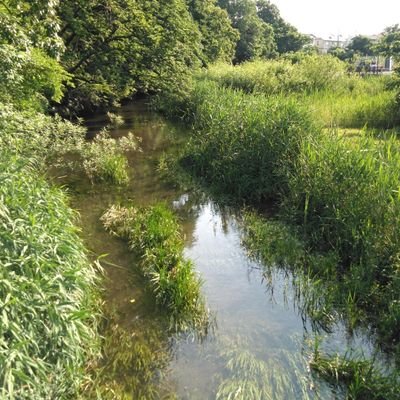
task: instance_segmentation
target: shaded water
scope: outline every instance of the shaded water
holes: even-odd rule
[[[142,138],[142,152],[132,152],[129,157],[133,177],[128,187],[117,189],[88,183],[80,180],[74,183],[74,206],[81,212],[84,240],[95,255],[108,254],[101,262],[106,271],[105,290],[105,301],[109,322],[104,334],[109,336],[109,349],[101,365],[101,385],[114,388],[128,398],[226,399],[229,393],[242,393],[242,398],[248,398],[244,381],[254,380],[264,390],[261,398],[284,399],[320,398],[325,399],[344,397],[310,374],[307,368],[309,342],[315,335],[314,329],[295,306],[295,294],[290,274],[277,268],[272,270],[272,279],[266,283],[263,273],[263,266],[249,257],[241,244],[241,227],[235,210],[221,207],[208,197],[180,190],[163,181],[157,173],[157,160],[161,154],[178,148],[187,137],[182,127],[169,123],[147,109],[141,102],[122,107],[119,111],[126,123],[111,133],[116,136],[126,135],[129,131]],[[126,243],[107,234],[99,221],[100,215],[114,203],[148,205],[159,201],[167,202],[180,216],[186,240],[185,254],[194,261],[196,269],[204,281],[203,290],[208,306],[215,317],[215,327],[207,337],[199,341],[195,335],[169,333],[168,324],[162,312],[156,308],[153,297],[135,266],[136,262]],[[348,334],[342,323],[337,323],[329,334],[323,332],[325,348],[343,353],[352,348],[361,348],[368,354],[374,349],[363,333]],[[107,116],[99,115],[88,120],[89,135],[93,135],[108,123]],[[142,357],[140,365],[134,360]]]

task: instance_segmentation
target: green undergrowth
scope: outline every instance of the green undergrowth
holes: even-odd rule
[[[119,237],[127,239],[131,248],[140,258],[140,268],[147,279],[156,297],[157,303],[168,310],[171,320],[171,325],[180,330],[194,327],[200,331],[208,329],[208,314],[201,292],[201,282],[194,270],[192,262],[184,258],[183,254],[184,244],[176,218],[165,205],[160,204],[155,206],[144,208],[124,208],[117,206],[112,206],[102,217],[103,223],[107,230]]]
[[[85,377],[86,362],[97,355],[96,321],[97,315],[96,272],[86,257],[86,253],[75,226],[76,214],[69,208],[66,196],[60,189],[49,186],[38,174],[34,160],[13,154],[2,148],[0,152],[0,359],[0,397],[6,399],[59,399],[76,398]]]
[[[74,172],[83,173],[93,182],[107,182],[113,184],[122,185],[128,183],[129,179],[128,170],[128,162],[125,155],[127,151],[137,150],[139,146],[136,138],[131,134],[118,140],[111,137],[106,128],[91,141],[86,141],[86,128],[63,119],[58,116],[53,117],[36,112],[28,111],[18,111],[13,106],[0,104],[0,146],[7,149],[15,154],[28,158],[34,155],[38,167],[45,171],[50,167],[64,170],[68,173]]]

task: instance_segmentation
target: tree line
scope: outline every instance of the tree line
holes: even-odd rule
[[[260,58],[273,58],[286,53],[301,50],[309,41],[309,37],[302,34],[282,18],[277,7],[267,0],[41,0],[1,0],[0,8],[0,101],[21,104],[33,104],[37,107],[46,107],[53,101],[63,102],[58,111],[78,113],[101,106],[106,107],[136,93],[151,93],[169,90],[184,91],[193,69],[217,62],[230,62],[237,63]],[[398,28],[386,36],[396,38],[388,51],[399,51]]]
[[[0,2],[0,51],[2,55],[0,63],[0,79],[5,82],[0,99],[7,97],[10,101],[16,97],[29,101],[30,96],[37,92],[38,85],[45,99],[61,100],[60,90],[68,89],[62,103],[65,109],[76,110],[86,109],[92,106],[106,105],[137,92],[156,92],[167,89],[184,87],[184,82],[192,69],[219,61],[230,62],[239,62],[261,57],[271,57],[277,54],[300,49],[307,39],[282,19],[277,8],[268,1],[182,0],[4,0]]]

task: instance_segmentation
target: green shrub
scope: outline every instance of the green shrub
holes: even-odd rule
[[[85,374],[84,369],[88,359],[94,356],[96,345],[95,327],[96,315],[94,304],[95,272],[85,255],[85,251],[74,224],[76,216],[68,206],[66,197],[60,190],[47,185],[29,165],[31,160],[8,154],[2,149],[0,159],[0,327],[0,397],[10,399],[76,398]]]

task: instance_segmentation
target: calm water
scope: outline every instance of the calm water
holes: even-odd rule
[[[272,280],[266,282],[262,274],[263,266],[250,258],[241,244],[241,229],[236,210],[220,207],[210,198],[179,190],[164,182],[157,174],[157,161],[161,154],[178,148],[189,133],[148,110],[144,104],[140,102],[120,108],[119,114],[123,116],[125,124],[112,132],[116,136],[126,135],[129,131],[142,138],[142,152],[133,152],[129,155],[132,177],[129,187],[118,189],[94,185],[81,181],[74,182],[74,206],[81,211],[84,239],[95,255],[107,254],[101,262],[106,272],[105,289],[106,308],[112,313],[106,335],[117,327],[134,343],[141,343],[155,355],[149,363],[149,375],[144,379],[134,367],[116,363],[112,373],[128,398],[141,398],[225,399],[232,390],[244,393],[241,398],[254,398],[245,394],[246,388],[243,382],[250,373],[259,384],[264,383],[264,398],[281,399],[335,399],[344,397],[309,373],[307,366],[309,343],[315,334],[311,325],[302,317],[295,305],[291,276],[277,268],[272,271]],[[169,334],[164,316],[155,306],[152,294],[148,292],[140,274],[135,268],[136,260],[129,252],[126,243],[110,236],[103,229],[99,218],[109,205],[116,203],[146,205],[163,200],[176,210],[181,220],[186,240],[185,255],[193,260],[197,271],[204,282],[203,289],[207,304],[215,318],[214,328],[206,338],[198,340],[195,335]],[[348,334],[339,322],[330,333],[322,332],[324,348],[343,353],[350,349],[362,349],[368,355],[373,347],[361,333]],[[104,359],[105,368],[126,351],[133,351],[131,347],[123,347],[120,336],[116,336],[113,345],[115,351]],[[93,135],[108,123],[106,116],[99,115],[88,120],[89,135]],[[153,392],[147,389],[148,384],[156,388]]]

